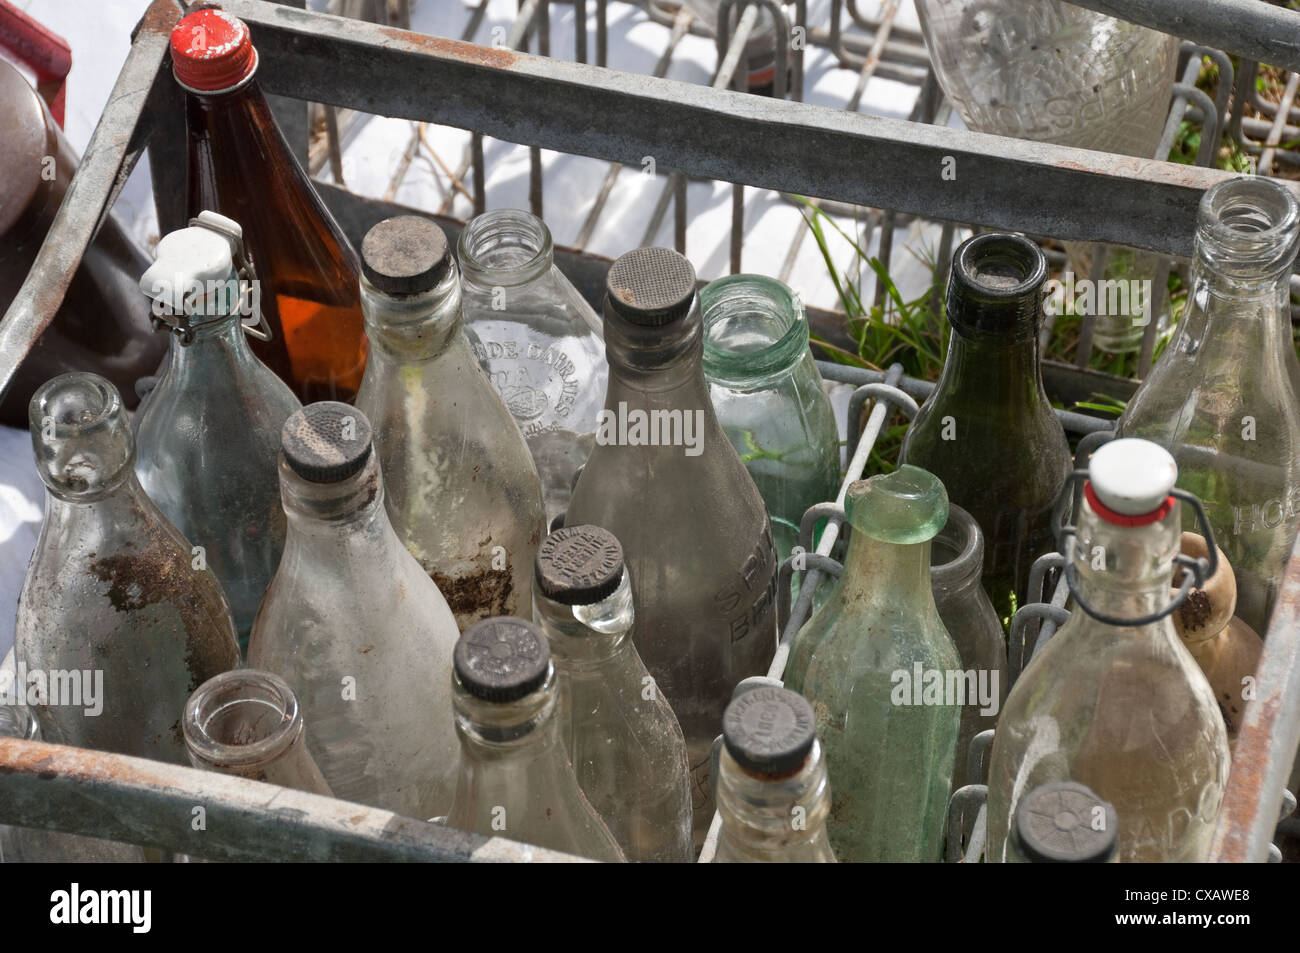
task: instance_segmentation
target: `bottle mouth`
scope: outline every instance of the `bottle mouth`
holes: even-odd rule
[[[950,502],[947,521],[942,529],[933,537],[931,552],[931,578],[954,579],[977,575],[981,570],[983,555],[983,537],[977,521],[964,509]]]
[[[195,766],[227,770],[233,767],[249,767],[270,761],[284,752],[302,735],[304,724],[296,697],[286,682],[272,673],[249,669],[225,672],[207,681],[196,690],[187,702],[183,722],[184,738]]]
[[[53,378],[38,389],[29,403],[29,426],[38,468],[42,479],[53,492],[67,498],[89,499],[119,484],[134,458],[134,441],[119,392],[108,380],[93,373],[73,372]]]
[[[809,331],[802,302],[790,287],[779,281],[761,276],[740,274],[721,278],[706,285],[699,294],[704,326],[703,365],[709,377],[733,380],[758,377],[788,368],[803,355],[808,345]]]
[[[472,219],[462,231],[458,243],[461,272],[465,279],[479,285],[518,285],[533,280],[552,266],[554,250],[552,236],[543,221],[530,213],[516,209],[501,209],[486,212]]]
[[[1259,276],[1290,268],[1300,247],[1300,202],[1291,190],[1272,180],[1254,177],[1241,177],[1216,184],[1203,195],[1198,211],[1198,255],[1209,260],[1216,269],[1240,277]]]
[[[849,519],[853,529],[881,542],[902,545],[911,545],[929,541],[943,528],[948,519],[949,504],[946,489],[938,478],[926,470],[905,463],[892,473],[879,475],[852,484],[845,495]]]
[[[1016,340],[1035,334],[1042,307],[1041,294],[1048,275],[1046,258],[1036,244],[1021,236],[1008,233],[987,233],[973,237],[962,244],[954,255],[947,297],[947,317],[952,326],[966,336],[986,334],[1004,336],[1013,331]]]

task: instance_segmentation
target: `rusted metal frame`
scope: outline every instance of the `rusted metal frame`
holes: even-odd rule
[[[141,155],[151,130],[146,105],[152,101],[166,55],[172,26],[179,18],[180,10],[172,0],[154,0],[136,29],[131,53],[119,75],[80,164],[31,269],[0,323],[0,395],[7,389],[17,369],[57,312],[83,255]]]
[[[0,823],[53,830],[137,844],[219,861],[416,862],[584,862],[577,857],[495,837],[488,837],[351,803],[250,780],[128,756],[14,739],[0,739]]]

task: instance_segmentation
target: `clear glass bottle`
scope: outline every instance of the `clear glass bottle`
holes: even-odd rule
[[[205,559],[222,584],[244,650],[259,603],[279,562],[286,524],[275,469],[281,427],[300,405],[290,388],[254,356],[247,343],[242,318],[241,286],[234,259],[244,256],[237,223],[205,212],[200,224],[168,234],[159,242],[156,263],[145,272],[139,284],[173,332],[166,369],[136,416],[136,473],[145,492],[192,544],[203,547]],[[189,295],[193,287],[202,287],[202,293]]]
[[[1108,863],[1117,861],[1118,821],[1114,807],[1100,798],[1084,785],[1068,781],[1042,784],[1023,798],[1016,813],[1014,830],[1008,846],[1007,861],[1026,863]]]
[[[825,828],[832,804],[826,765],[816,734],[816,717],[811,705],[797,693],[780,687],[760,686],[745,692],[729,704],[723,719],[723,749],[720,754],[717,797],[721,826],[713,863],[836,863]]]
[[[694,271],[687,259],[666,248],[641,248],[620,257],[608,273],[604,315],[610,381],[595,447],[573,493],[566,523],[600,525],[619,538],[629,567],[637,610],[635,645],[659,688],[669,700],[685,734],[694,778],[694,829],[697,849],[701,846],[713,814],[711,744],[734,685],[746,677],[765,674],[775,652],[776,559],[769,519],[762,499],[713,412],[701,365],[703,338]]]
[[[1067,622],[1033,658],[1010,693],[995,735],[989,772],[987,860],[1005,861],[1011,827],[1022,797],[1043,783],[1070,780],[1087,786],[1119,812],[1119,862],[1205,861],[1229,770],[1229,751],[1223,719],[1206,679],[1176,633],[1170,617],[1145,620],[1170,605],[1169,585],[1180,543],[1180,503],[1169,494],[1178,475],[1170,454],[1148,441],[1118,439],[1103,446],[1093,455],[1074,538],[1062,541],[1073,574],[1076,606]],[[1093,617],[1090,611],[1142,624],[1114,625]]]
[[[945,307],[952,330],[949,349],[940,380],[915,419],[903,443],[899,460],[931,471],[942,480],[952,502],[969,511],[984,532],[985,545],[983,580],[1004,627],[1025,596],[1030,567],[1037,557],[1053,549],[1050,513],[1072,464],[1067,439],[1043,388],[1037,341],[1047,264],[1040,249],[1025,238],[1005,233],[986,233],[966,241],[954,254]]]
[[[37,468],[47,488],[45,517],[19,600],[15,637],[16,662],[28,672],[43,672],[50,681],[48,702],[33,707],[46,741],[184,764],[186,755],[179,725],[187,697],[203,681],[241,663],[229,606],[211,569],[196,564],[191,545],[144,493],[133,470],[134,442],[119,393],[107,380],[91,373],[62,374],[43,385],[31,399],[29,421]]]
[[[931,588],[939,616],[952,639],[965,672],[975,674],[977,699],[968,698],[962,710],[953,784],[954,789],[970,783],[984,783],[981,777],[967,777],[966,770],[971,741],[979,732],[995,728],[1009,688],[1006,642],[1000,621],[980,582],[984,548],[982,532],[969,513],[950,503],[947,523],[931,541]]]
[[[187,210],[190,218],[209,208],[239,222],[262,281],[261,310],[272,332],[268,340],[252,342],[253,352],[294,389],[301,401],[353,400],[367,359],[359,300],[357,255],[285,141],[256,78],[259,59],[246,23],[219,9],[200,9],[181,18],[171,36],[171,62],[176,81],[185,91],[187,138]]]
[[[622,862],[626,859],[613,835],[583,794],[562,741],[557,713],[557,685],[545,634],[523,619],[505,617],[486,620],[467,629],[456,646],[452,679],[456,729],[461,749],[455,797],[445,823],[463,830],[502,837],[601,861]]]
[[[785,559],[797,543],[801,518],[808,507],[836,497],[839,486],[840,444],[834,413],[809,347],[809,331],[800,298],[782,282],[756,275],[733,275],[710,282],[699,294],[704,324],[703,367],[715,413],[762,495],[770,515],[779,559]]]
[[[676,716],[653,682],[633,644],[634,609],[631,584],[620,545],[614,535],[596,526],[565,526],[544,539],[537,557],[533,618],[547,636],[555,670],[559,729],[583,792],[617,840],[630,862],[689,862],[693,861],[691,783],[685,740]]]
[[[790,68],[791,46],[789,38],[777,36],[774,19],[766,7],[758,5],[758,17],[737,69],[735,87],[757,95],[774,96],[778,59],[788,74]],[[683,4],[717,37],[721,0],[683,0]],[[728,42],[734,39],[740,18],[749,4],[746,0],[736,0],[730,8]],[[719,66],[725,53],[719,42],[718,60]],[[787,26],[791,15],[786,11]]]
[[[1152,159],[1166,122],[1179,51],[1179,38],[1057,0],[916,0],[916,8],[935,74],[946,95],[968,127],[986,133]],[[1105,280],[1146,282],[1149,289],[1157,276],[1161,256],[1143,250],[1086,243],[1066,243],[1075,280],[1091,279],[1091,257],[1106,248]],[[1093,344],[1107,351],[1137,351],[1148,319],[1167,325],[1168,311],[1155,316],[1133,306],[1131,296],[1126,310],[1097,311]]]
[[[204,683],[187,701],[183,728],[189,760],[193,767],[251,779],[324,796],[333,794],[308,750],[305,740],[305,722],[297,699],[289,685],[277,675],[254,669],[241,669],[221,674]]]
[[[149,859],[144,848],[134,845],[42,829],[0,825],[0,863],[143,863]],[[25,705],[0,704],[0,738],[12,738],[27,741],[42,741],[39,725]]]
[[[447,810],[454,784],[456,742],[451,727],[451,701],[446,681],[458,632],[445,599],[395,534],[384,509],[384,484],[367,417],[352,406],[322,401],[292,415],[284,427],[280,460],[281,491],[288,524],[284,554],[253,626],[248,665],[280,675],[291,687],[311,728],[306,744],[335,797],[417,818],[430,818]]]
[[[475,216],[461,233],[458,244],[465,331],[477,359],[509,409],[524,436],[541,479],[548,526],[566,511],[576,476],[590,453],[607,384],[608,372],[599,317],[554,265],[554,248],[550,232],[541,219],[518,209],[498,209]]]
[[[933,474],[905,464],[894,472],[851,484],[845,498],[851,533],[844,569],[827,604],[813,616],[796,637],[786,672],[786,685],[812,702],[834,787],[828,831],[837,858],[847,862],[935,862],[940,861],[963,704],[971,704],[957,651],[937,611],[930,581],[931,540],[948,521],[948,501],[942,484]]]
[[[1179,486],[1197,495],[1206,507],[1216,540],[1236,571],[1238,617],[1255,630],[1264,634],[1300,522],[1300,378],[1289,317],[1289,278],[1300,242],[1300,204],[1288,189],[1268,179],[1249,177],[1221,182],[1204,193],[1198,213],[1195,260],[1189,277],[1189,308],[1162,357],[1128,405],[1117,426],[1119,436],[1147,438],[1170,450],[1179,466]],[[1189,513],[1184,513],[1185,529],[1194,530]]]
[[[445,596],[461,631],[482,618],[501,615],[529,616],[531,612],[532,563],[544,529],[541,484],[527,447],[512,416],[477,363],[462,329],[461,293],[455,265],[443,233],[431,220],[403,215],[374,225],[363,241],[362,303],[372,352],[356,405],[374,422],[376,446],[388,491],[388,511],[394,530]]]

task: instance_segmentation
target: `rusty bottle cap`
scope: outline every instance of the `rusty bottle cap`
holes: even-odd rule
[[[337,483],[359,472],[364,466],[372,452],[372,432],[370,422],[360,410],[348,404],[329,401],[311,404],[292,414],[286,422],[282,431],[282,452],[290,468],[302,478],[315,483]]]
[[[518,700],[543,687],[550,669],[550,653],[546,638],[533,624],[520,618],[505,616],[480,621],[466,630],[457,643],[454,652],[454,670],[461,684],[470,695],[486,701],[504,703]]]

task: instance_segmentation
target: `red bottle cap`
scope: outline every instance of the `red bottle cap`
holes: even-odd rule
[[[175,78],[183,85],[196,91],[217,92],[232,88],[251,75],[256,68],[258,60],[247,25],[241,20],[221,10],[203,9],[187,15],[178,22],[171,35],[170,44]]]

